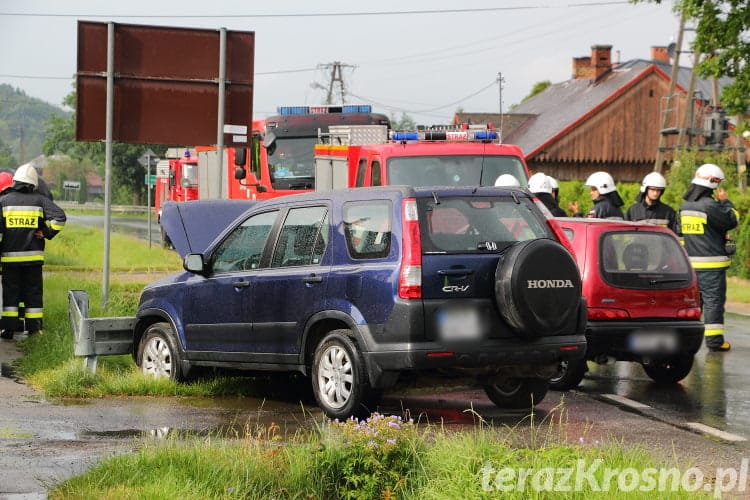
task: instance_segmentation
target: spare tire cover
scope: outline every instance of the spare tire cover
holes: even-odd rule
[[[564,333],[565,326],[576,323],[581,305],[582,286],[578,267],[570,253],[559,243],[550,239],[537,239],[518,243],[509,248],[501,257],[498,262],[495,274],[495,299],[501,315],[511,328],[520,333],[533,336]]]

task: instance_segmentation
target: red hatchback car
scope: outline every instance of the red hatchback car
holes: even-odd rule
[[[551,387],[560,390],[577,387],[587,371],[587,361],[604,364],[613,361],[640,362],[648,376],[658,383],[674,383],[686,377],[691,370],[694,356],[702,344],[704,325],[701,319],[700,295],[695,273],[679,240],[670,229],[643,223],[584,218],[556,218],[553,222],[567,236],[582,276],[583,294],[588,304],[588,318],[586,331],[587,351],[584,359],[563,364],[559,376],[553,379]]]

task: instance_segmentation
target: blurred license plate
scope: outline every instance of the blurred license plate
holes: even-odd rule
[[[629,338],[629,346],[632,352],[639,354],[668,354],[677,351],[678,347],[678,339],[674,332],[670,331],[643,331],[632,333]]]
[[[442,310],[438,312],[438,332],[441,340],[448,341],[475,340],[481,338],[481,327],[479,313],[475,308],[454,308]]]

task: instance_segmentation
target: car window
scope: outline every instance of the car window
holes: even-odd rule
[[[670,234],[652,231],[607,232],[601,238],[599,248],[600,267],[605,280],[616,286],[638,288],[646,286],[662,286],[666,288],[673,286],[685,286],[679,282],[691,279],[691,267],[678,241]]]
[[[328,236],[327,207],[302,207],[289,210],[279,235],[271,262],[271,267],[285,267],[300,266],[320,263],[324,253]]]
[[[214,272],[240,271],[258,268],[267,239],[279,211],[271,211],[251,216],[233,231],[229,235],[214,252],[211,258],[211,265]]]
[[[517,242],[549,236],[546,227],[540,219],[541,215],[533,211],[531,202],[526,200],[516,203],[512,198],[466,197],[438,198],[418,198],[420,226],[422,237],[422,248],[425,253],[468,252],[475,251],[500,250]]]
[[[390,200],[373,200],[360,202],[349,202],[344,204],[343,211],[344,232],[348,251],[351,257],[355,259],[367,259],[382,258],[389,255],[391,246],[392,212],[392,204]]]

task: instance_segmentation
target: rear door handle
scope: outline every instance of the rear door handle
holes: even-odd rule
[[[250,286],[250,281],[235,281],[237,282],[233,282],[232,285],[235,288],[245,288]]]
[[[311,275],[304,278],[303,277],[303,282],[306,283],[319,283],[323,281],[323,280],[322,276]]]

